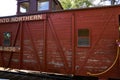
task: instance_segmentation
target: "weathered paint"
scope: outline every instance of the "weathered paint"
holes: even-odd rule
[[[12,47],[20,47],[20,52],[13,52],[1,50],[0,53],[0,66],[5,67],[16,68],[20,69],[35,70],[48,72],[52,72],[66,74],[80,75],[84,76],[88,76],[87,72],[96,73],[102,72],[111,66],[114,61],[116,56],[117,50],[116,40],[119,39],[119,33],[118,28],[119,24],[118,17],[120,13],[120,6],[115,6],[113,7],[97,8],[92,9],[74,10],[59,12],[43,14],[41,15],[46,15],[46,18],[42,20],[26,21],[21,22],[1,23],[0,26],[0,46],[3,46],[3,37],[2,33],[5,32],[10,32],[12,33],[12,37],[11,42]],[[89,29],[90,33],[90,46],[88,47],[80,47],[77,45],[78,33],[78,29]],[[108,77],[116,78],[120,78],[120,74],[119,67],[120,69],[119,61],[111,70],[104,74],[103,75],[99,75],[98,77],[103,78],[110,78]]]

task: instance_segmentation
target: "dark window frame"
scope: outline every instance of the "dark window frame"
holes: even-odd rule
[[[3,46],[11,46],[12,40],[12,33],[10,32],[3,32]],[[7,36],[6,35],[7,33],[11,34]],[[5,40],[5,38],[6,38],[6,39]],[[7,39],[8,38],[10,39]]]
[[[91,43],[90,43],[90,29],[87,29],[87,28],[81,28],[81,29],[80,28],[77,30],[77,47],[90,47],[90,45]],[[79,30],[88,30],[88,35],[87,34],[85,35],[85,34],[81,35],[79,34]],[[86,41],[84,41],[84,43],[83,44],[79,44],[79,42],[83,42],[79,40],[82,38],[82,40],[84,39],[85,40],[86,39]],[[88,40],[88,41],[87,41]]]
[[[57,6],[59,6],[57,2],[56,1],[52,1],[52,9],[53,11],[57,10]]]
[[[24,1],[26,2],[20,2],[19,5],[19,12],[24,14],[29,12],[30,8],[30,2],[28,1]],[[21,9],[21,4],[23,3],[28,3],[28,10],[25,11],[27,12],[22,12]]]
[[[50,0],[42,1],[40,2],[48,2],[48,9],[43,10],[39,10],[38,5],[39,0],[36,1],[37,3],[36,2],[37,6],[36,5],[37,9],[38,12],[45,11],[49,11],[50,10],[50,6],[51,2]]]

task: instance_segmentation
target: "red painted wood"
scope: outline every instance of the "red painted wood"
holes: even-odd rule
[[[11,46],[14,47],[16,43],[17,39],[20,29],[21,24],[19,22],[18,25],[16,26],[18,26],[16,30],[15,35],[13,42]],[[8,59],[8,63],[6,67],[10,67],[10,65],[12,61],[12,59],[14,52],[10,52],[10,57]],[[4,62],[4,61],[3,60],[3,62]]]
[[[75,48],[75,42],[76,44],[75,40],[76,36],[75,38],[75,14],[73,14],[72,17],[72,74],[75,74],[75,68],[76,62],[75,64],[76,58],[75,60],[76,56],[75,58],[76,53]]]
[[[12,58],[8,67],[13,68],[19,68],[20,64],[22,69],[41,71],[58,73],[65,74],[69,74],[67,75],[73,74],[81,76],[88,76],[86,72],[97,73],[101,72],[105,70],[110,66],[111,66],[115,59],[116,55],[116,40],[119,39],[119,33],[118,29],[119,23],[118,19],[120,14],[120,6],[115,6],[113,7],[95,8],[91,9],[87,9],[73,10],[57,12],[45,13],[42,15],[46,15],[44,19],[40,20],[27,21],[22,23],[22,27],[20,31],[16,33],[17,27],[18,29],[17,23],[0,23],[0,36],[1,37],[3,32],[11,32],[12,34],[12,43],[15,43],[14,47],[15,46],[21,46],[21,51],[23,54],[20,54],[17,52],[14,53]],[[90,46],[88,47],[79,47],[77,43],[78,30],[79,29],[89,29],[90,33]],[[119,60],[118,62],[111,70],[106,73],[102,75],[97,76],[97,77],[104,78],[110,78],[108,77],[116,78],[120,78],[119,64]],[[9,56],[9,52],[1,51],[0,52],[0,57],[2,61],[0,61],[0,66],[6,66],[8,62]],[[2,38],[0,38],[0,46],[2,46],[3,41]],[[16,36],[16,42],[14,39]]]
[[[38,66],[37,64],[38,68],[39,71],[41,68],[40,63],[40,59],[38,55],[37,49],[34,43],[33,38],[31,33],[32,31],[31,32],[29,24],[26,23],[26,29],[28,32],[30,39],[32,47],[34,51],[35,58],[37,62]]]
[[[43,55],[44,59],[44,71],[47,71],[47,23],[44,19],[44,48],[43,52],[44,56]]]
[[[24,30],[23,25],[24,22],[20,22],[20,50],[21,48],[20,53],[20,60],[19,58],[20,62],[19,61],[20,65],[20,69],[22,69],[23,65],[23,52],[24,48],[23,50],[24,42],[24,32],[23,28]]]
[[[54,35],[55,41],[55,42],[60,53],[60,55],[62,59],[64,64],[66,74],[68,71],[68,64],[63,50],[59,39],[57,34],[54,28],[54,26],[51,18],[49,16],[48,19],[50,25],[50,29],[52,33],[53,37]]]

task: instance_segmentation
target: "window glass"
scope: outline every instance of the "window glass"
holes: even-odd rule
[[[85,47],[90,46],[89,31],[88,29],[79,29],[78,32],[78,47]]]
[[[22,2],[20,5],[20,11],[21,13],[25,13],[29,11],[29,2]]]
[[[5,46],[10,46],[11,42],[11,33],[9,32],[5,32],[3,33],[4,39],[3,43],[4,45]]]
[[[38,6],[38,11],[49,10],[49,1],[47,0],[38,0],[38,4],[37,2]]]

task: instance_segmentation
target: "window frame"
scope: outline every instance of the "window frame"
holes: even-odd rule
[[[23,14],[25,14],[29,12],[30,10],[30,2],[29,1],[24,1],[26,2],[20,2],[19,5],[19,12]],[[26,3],[27,2],[28,4],[28,10],[25,11],[27,12],[21,12],[21,5],[22,3]]]
[[[58,4],[56,2],[52,1],[52,9],[53,11],[57,10],[57,8]]]
[[[1,33],[3,34],[3,39],[2,44],[3,46],[7,46],[7,47],[11,46],[12,42],[12,32],[5,32]],[[10,33],[10,35],[9,44],[5,44],[5,40],[4,33]]]
[[[38,5],[39,0],[36,1],[37,3],[36,2],[37,6],[36,5],[37,9],[38,12],[45,11],[50,11],[50,7],[51,1],[50,0],[42,1],[40,2],[48,2],[48,9],[43,10],[39,10]]]
[[[77,31],[77,47],[80,48],[78,47],[82,48],[81,47],[85,48],[86,47],[90,47],[91,45],[91,41],[90,37],[91,33],[90,35],[91,32],[90,29],[86,28],[78,28]],[[89,44],[87,45],[79,45],[78,42],[80,37],[78,33],[79,33],[79,30],[84,30],[82,29],[90,31],[87,33],[89,33],[88,36],[89,37],[85,36],[81,36],[82,38],[88,38],[88,40]]]

